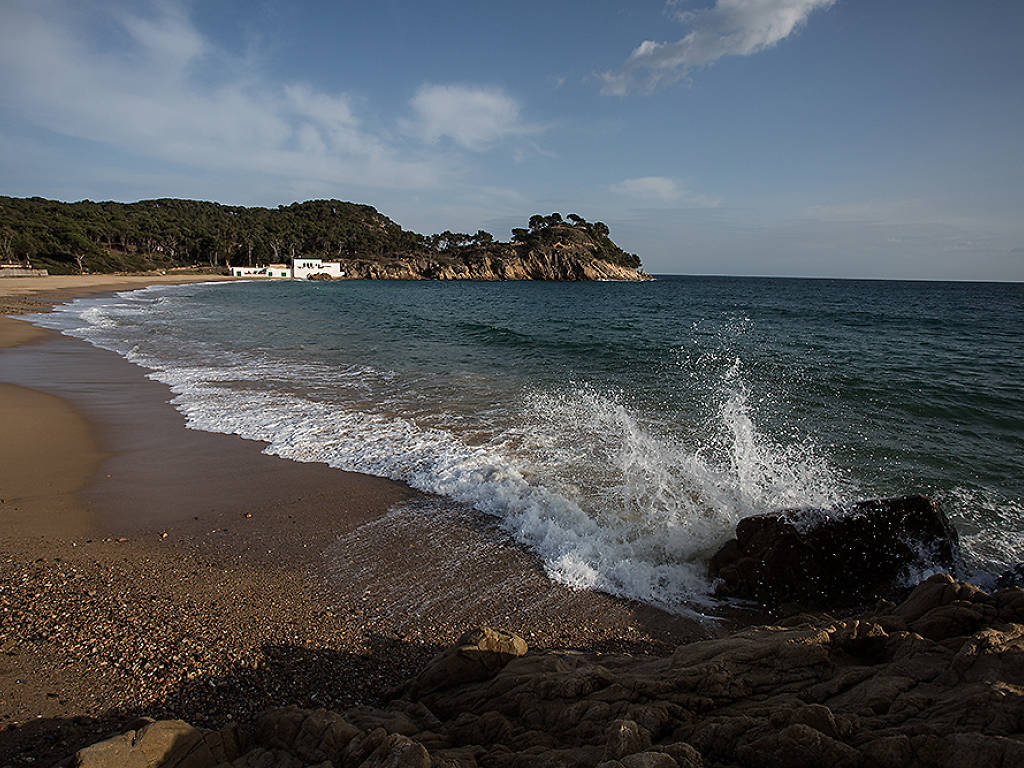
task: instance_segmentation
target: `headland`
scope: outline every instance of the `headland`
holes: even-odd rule
[[[575,213],[530,216],[528,227],[512,229],[512,240],[504,243],[482,229],[473,234],[447,231],[427,236],[407,230],[371,206],[335,200],[312,200],[275,209],[224,205],[196,200],[162,199],[129,203],[80,201],[73,204],[39,198],[0,197],[0,260],[27,272],[32,266],[46,268],[51,275],[201,268],[215,272],[279,278],[292,276],[303,259],[323,260],[335,266],[308,276],[320,279],[493,280],[649,280],[638,255],[624,251],[611,240],[609,229],[603,222],[590,222]]]

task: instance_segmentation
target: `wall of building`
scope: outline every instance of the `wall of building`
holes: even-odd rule
[[[291,267],[283,264],[273,264],[262,267],[252,267],[234,266],[230,267],[230,274],[235,277],[272,278],[287,278],[304,279],[312,275],[325,273],[336,278],[344,277],[345,273],[339,262],[323,262],[317,259],[296,259]]]
[[[297,258],[293,263],[293,276],[298,279],[303,279],[315,274],[327,274],[333,277],[343,277],[345,273],[339,262],[323,262],[317,259],[305,259]]]

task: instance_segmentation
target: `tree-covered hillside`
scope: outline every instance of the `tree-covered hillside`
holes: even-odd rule
[[[513,242],[523,244],[530,250],[541,250],[547,248],[567,247],[571,245],[587,245],[594,258],[624,267],[637,268],[642,263],[637,255],[625,252],[610,239],[609,228],[602,222],[589,222],[575,214],[569,214],[564,221],[559,213],[553,213],[549,216],[533,215],[529,221],[529,229],[512,229]]]
[[[175,199],[148,200],[130,204],[88,201],[65,203],[37,198],[0,197],[0,260],[27,261],[56,273],[87,271],[100,272],[192,266],[220,267],[227,263],[246,264],[281,262],[300,254],[314,254],[328,257],[401,253],[423,249],[424,238],[401,227],[369,206],[330,200],[318,200],[271,209],[221,205],[217,203]]]
[[[485,230],[474,234],[447,232],[426,236],[405,230],[373,207],[334,200],[318,200],[271,208],[229,206],[208,202],[165,198],[131,203],[81,201],[73,204],[37,198],[0,197],[0,261],[26,263],[58,273],[133,271],[187,267],[220,268],[230,264],[249,265],[285,262],[299,255],[329,259],[409,259],[429,256],[467,264],[486,257],[524,256],[532,252],[572,247],[574,253],[627,267],[638,267],[640,259],[619,249],[608,237],[608,228],[600,222],[590,223],[572,213],[565,222],[559,214],[531,217],[529,229],[513,229],[513,243],[501,243]]]

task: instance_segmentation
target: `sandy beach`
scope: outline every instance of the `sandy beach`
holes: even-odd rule
[[[466,630],[484,624],[520,633],[534,646],[637,652],[666,651],[682,642],[716,633],[716,625],[669,616],[657,610],[589,592],[574,592],[549,582],[534,559],[473,512],[448,508],[400,483],[264,455],[261,443],[185,429],[184,419],[168,404],[169,390],[117,355],[4,316],[0,320],[0,418],[5,438],[0,449],[0,612],[0,766],[55,761],[145,715],[217,726],[273,705],[340,707],[375,701]],[[56,301],[162,283],[208,280],[209,276],[19,278],[0,281],[1,314],[44,311]]]

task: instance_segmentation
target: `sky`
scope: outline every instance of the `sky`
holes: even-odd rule
[[[504,240],[533,213],[574,213],[609,224],[613,239],[656,273],[1024,281],[1024,0],[559,0],[396,2],[221,0],[0,0],[0,195],[125,201],[171,196],[267,207],[321,197],[367,203],[419,233],[487,230]]]

